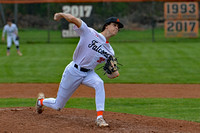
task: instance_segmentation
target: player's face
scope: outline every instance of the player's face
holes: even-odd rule
[[[12,23],[13,22],[9,21],[7,23],[10,27]]]
[[[118,29],[118,24],[116,23],[111,23],[111,24],[107,26],[108,30],[112,36],[116,35],[118,33],[119,27]]]

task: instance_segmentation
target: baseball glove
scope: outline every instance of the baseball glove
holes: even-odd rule
[[[110,55],[108,59],[107,60],[107,61],[103,67],[104,70],[108,77],[109,78],[113,79],[114,78],[118,77],[119,76],[118,67],[117,68],[118,63],[117,58],[113,57],[115,56]]]
[[[17,35],[15,40],[19,40],[20,39],[19,36],[18,37]]]

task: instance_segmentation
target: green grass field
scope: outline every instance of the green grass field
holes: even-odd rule
[[[199,63],[200,51],[199,38],[195,39],[175,39],[159,41],[154,42],[148,41],[134,42],[133,38],[139,38],[143,35],[142,33],[145,32],[144,37],[151,33],[150,31],[143,31],[140,34],[135,31],[121,31],[118,36],[115,37],[110,41],[114,49],[119,62],[124,65],[120,67],[120,78],[112,80],[108,79],[104,74],[102,69],[97,71],[101,78],[107,83],[200,83],[200,61]],[[11,50],[11,56],[7,57],[6,54],[6,47],[5,43],[0,46],[0,83],[9,82],[9,83],[18,82],[34,82],[45,83],[54,82],[58,83],[60,80],[63,71],[66,65],[72,60],[72,56],[78,40],[77,38],[71,39],[62,39],[60,34],[56,36],[59,32],[54,32],[51,34],[55,34],[53,43],[45,43],[35,38],[32,43],[28,43],[31,39],[26,36],[29,35],[35,36],[41,33],[46,36],[42,31],[38,32],[34,30],[25,34],[24,31],[21,34],[22,42],[24,41],[27,43],[21,43],[21,51],[25,54],[21,57],[17,56],[15,47],[13,46]],[[64,42],[66,43],[58,42],[58,38]],[[157,33],[162,33],[162,31],[158,30]],[[55,43],[57,39],[58,43]],[[101,65],[96,68],[98,68],[103,65]]]
[[[156,35],[155,42],[151,42],[151,30],[143,31],[121,31],[118,36],[115,37],[110,41],[114,49],[119,62],[124,65],[120,67],[120,77],[113,80],[108,79],[104,74],[103,70],[96,71],[103,80],[107,83],[179,83],[184,84],[191,83],[200,84],[200,60],[199,62],[200,52],[199,38],[191,39],[170,38],[168,39],[164,38],[164,33],[162,29],[155,30]],[[59,83],[63,71],[65,67],[72,59],[73,52],[78,41],[78,38],[66,39],[62,39],[60,31],[52,31],[51,36],[50,43],[47,43],[47,32],[40,30],[23,30],[20,32],[21,42],[21,51],[24,53],[22,57],[18,56],[14,46],[12,47],[10,56],[6,57],[6,47],[5,43],[0,42],[0,83]],[[200,99],[183,99],[149,98],[145,99],[141,98],[132,98],[120,99],[116,98],[114,99],[108,98],[106,101],[106,111],[110,111],[127,113],[151,116],[186,120],[200,122],[199,111]],[[82,108],[95,110],[94,98],[71,98],[66,106],[67,108]],[[35,99],[0,99],[0,107],[11,107],[34,106],[35,102]]]

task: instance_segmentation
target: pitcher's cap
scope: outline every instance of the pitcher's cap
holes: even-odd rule
[[[117,23],[118,25],[118,27],[119,29],[124,27],[124,25],[120,22],[119,18],[115,17],[111,17],[107,19],[106,18],[105,25],[104,23],[103,27],[101,31],[104,31],[106,26],[111,23]]]
[[[125,26],[120,22],[119,18],[115,17],[111,17],[107,19],[106,20],[104,26],[106,24],[113,23],[117,23],[119,27],[119,28],[123,28]]]
[[[7,22],[12,22],[12,18],[9,18],[8,17]]]

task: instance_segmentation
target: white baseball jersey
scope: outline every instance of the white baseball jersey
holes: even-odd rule
[[[4,37],[6,32],[7,32],[7,36],[12,36],[16,34],[14,33],[18,33],[18,29],[16,25],[17,24],[13,24],[13,22],[10,27],[8,24],[5,25],[3,31],[3,35],[2,36]]]
[[[100,33],[99,33],[93,29],[87,26],[85,22],[82,21],[82,24],[80,28],[74,26],[74,29],[80,37],[80,40],[74,53],[73,58],[74,62],[80,66],[89,69],[94,69],[99,63],[103,63],[110,55],[114,55],[114,51],[110,44],[107,41],[106,43],[106,38]]]

